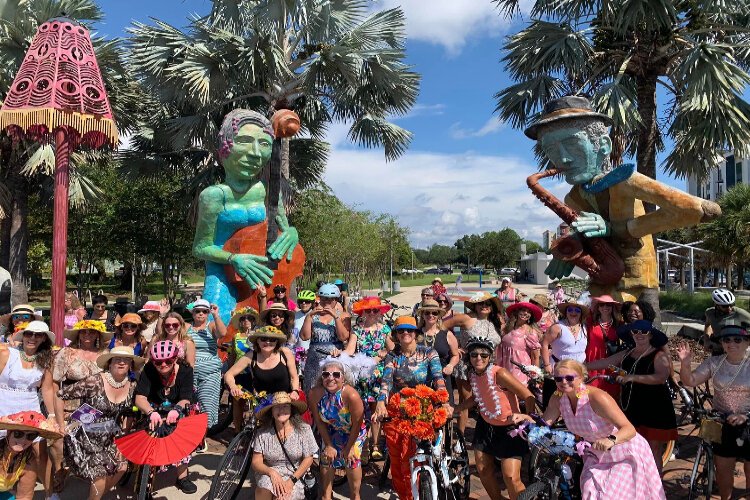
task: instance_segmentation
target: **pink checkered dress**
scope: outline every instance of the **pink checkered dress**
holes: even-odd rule
[[[581,478],[582,500],[653,500],[666,498],[660,476],[647,441],[637,433],[635,437],[626,442],[618,444],[605,452],[588,449],[584,457],[584,464]],[[560,410],[567,428],[575,434],[590,442],[615,433],[618,429],[609,422],[595,413],[590,404],[588,395],[586,390],[578,399],[577,412],[573,412],[568,397],[562,397],[560,401]]]

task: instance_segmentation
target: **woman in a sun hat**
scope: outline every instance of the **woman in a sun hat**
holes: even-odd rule
[[[282,331],[287,337],[285,344],[292,349],[297,342],[299,333],[294,330],[294,322],[295,312],[288,309],[285,303],[273,303],[266,307],[260,314],[260,320],[261,324],[275,327]]]
[[[111,349],[117,346],[127,346],[133,348],[136,355],[142,355],[147,345],[142,335],[145,326],[140,316],[135,313],[127,313],[120,318],[115,324],[115,333],[108,344],[108,348]]]
[[[465,310],[469,310],[468,314],[457,314],[452,318],[443,322],[443,328],[450,331],[455,327],[460,327],[460,334],[457,336],[461,357],[465,356],[465,347],[469,338],[476,337],[486,338],[496,346],[501,342],[501,334],[504,324],[504,311],[501,301],[494,293],[484,292],[477,292],[464,303]],[[467,366],[462,358],[453,371],[453,376],[457,383],[460,398],[458,402],[463,402],[471,396],[471,388],[468,381]],[[459,423],[459,428],[464,431],[468,421],[468,409],[460,412]]]
[[[0,317],[0,335],[2,338],[2,342],[9,342],[16,331],[35,319],[40,321],[44,318],[37,314],[33,307],[27,304],[18,304],[12,308],[11,313],[1,316]]]
[[[256,474],[256,498],[281,498],[288,500],[305,500],[305,493],[302,478],[314,463],[313,455],[319,450],[310,426],[303,421],[300,415],[306,411],[307,406],[304,402],[291,399],[288,393],[277,392],[261,403],[256,411],[260,426],[253,443],[252,467]]]
[[[118,346],[107,352],[102,353],[95,359],[100,372],[63,388],[60,392],[60,397],[65,400],[76,399],[101,413],[84,412],[70,421],[70,429],[65,438],[65,463],[73,475],[91,482],[88,498],[98,500],[115,485],[127,468],[127,461],[117,450],[114,440],[122,431],[117,419],[121,412],[132,407],[135,385],[128,376],[130,371],[139,372],[145,363],[145,359],[135,355],[132,348],[128,346]]]
[[[529,302],[519,302],[510,306],[505,310],[508,318],[500,344],[496,346],[495,357],[495,364],[504,368],[525,385],[529,379],[514,362],[524,365],[531,365],[538,366],[541,346],[534,325],[542,318],[542,312],[539,307]]]
[[[0,418],[0,428],[5,434],[0,440],[0,455],[3,459],[0,463],[0,500],[29,499],[34,498],[34,492],[41,463],[40,456],[34,449],[33,443],[39,438],[51,440],[61,439],[63,435],[54,422],[45,418],[41,413],[34,411],[26,411],[8,415]]]
[[[543,311],[542,318],[533,326],[538,330],[540,342],[547,329],[558,321],[558,315],[555,308],[550,309],[548,296],[545,294],[534,294],[529,300],[529,302],[539,307]]]

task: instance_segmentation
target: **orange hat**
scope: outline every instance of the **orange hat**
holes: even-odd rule
[[[364,311],[370,309],[379,309],[380,313],[383,314],[390,310],[391,306],[387,304],[383,304],[380,298],[376,296],[369,296],[361,299],[354,303],[352,307],[352,311],[356,314],[360,315]]]
[[[394,323],[393,330],[404,329],[413,330],[417,330],[417,326],[415,318],[408,315],[404,315],[397,318]]]

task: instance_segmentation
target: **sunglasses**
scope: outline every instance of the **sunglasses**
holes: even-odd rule
[[[13,438],[20,440],[20,439],[24,439],[30,441],[32,441],[39,437],[39,433],[35,432],[26,432],[19,430],[13,430],[11,434]]]
[[[33,338],[31,337],[39,338],[43,338],[47,336],[47,334],[42,332],[36,332],[24,331],[23,336],[25,338]]]
[[[367,309],[362,311],[364,312],[362,313],[369,314],[376,314],[380,312],[380,310],[378,309]]]
[[[724,309],[732,308],[736,306],[734,304],[730,304],[728,305],[717,305],[717,307]]]
[[[168,323],[164,323],[163,325],[165,329],[177,329],[180,327],[180,323],[178,322],[172,322]]]
[[[315,301],[307,300],[297,300],[298,304],[311,304]]]
[[[209,311],[210,310],[201,308],[202,309],[193,309],[193,314],[208,314]]]
[[[114,364],[130,364],[131,362],[130,358],[118,357],[115,357],[111,358],[110,362]]]
[[[175,364],[176,360],[175,358],[169,358],[171,359],[161,360],[153,360],[152,362],[157,366],[170,366],[174,364]]]
[[[339,371],[335,371],[331,372],[327,371],[323,371],[322,373],[322,377],[324,378],[328,378],[332,377],[335,379],[340,379],[342,375],[343,374]]]
[[[448,301],[446,300],[437,300],[437,303],[440,304],[448,304]]]
[[[569,313],[581,313],[582,311],[583,310],[579,307],[569,306],[571,307],[567,307],[566,312]]]
[[[647,335],[651,333],[650,331],[642,330],[632,330],[631,333],[633,335]]]
[[[263,337],[259,337],[259,342],[272,343],[278,342],[276,341],[279,340],[275,338]]]
[[[473,352],[471,353],[470,354],[470,358],[474,359],[482,357],[480,358],[484,360],[485,360],[489,358],[489,354],[485,352]]]
[[[133,323],[122,323],[121,326],[122,329],[136,329],[137,327],[137,325]]]
[[[243,316],[239,318],[240,323],[241,322],[247,321],[251,322],[255,319],[254,318],[253,316]]]
[[[424,314],[422,315],[429,316],[434,316],[436,317],[440,315],[440,313],[436,311],[426,311],[422,313]]]
[[[285,318],[285,315],[281,313],[273,312],[271,313],[269,313],[269,317],[272,318]]]
[[[97,305],[93,307],[93,309],[98,310],[105,310],[106,308],[106,306],[104,305]]]
[[[575,380],[577,376],[575,375],[567,375],[563,376],[554,376],[554,379],[556,383],[560,383],[564,381],[571,383]]]
[[[29,314],[15,314],[17,315],[12,315],[12,319],[15,320],[24,320],[26,321],[31,319],[31,315]]]
[[[399,335],[409,334],[410,335],[414,335],[414,330],[410,329],[398,329],[400,330],[396,330],[396,334]]]
[[[729,344],[730,343],[740,344],[746,340],[742,337],[736,336],[732,337],[725,337],[721,338],[721,342]]]
[[[489,301],[483,301],[485,302],[480,302],[476,304],[476,307],[483,307],[481,308],[487,307],[491,307],[492,305],[493,304]]]

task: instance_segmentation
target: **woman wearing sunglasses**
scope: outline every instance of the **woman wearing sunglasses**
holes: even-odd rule
[[[737,459],[744,461],[745,488],[750,488],[750,441],[746,440],[740,444],[738,440],[748,422],[748,412],[750,412],[750,365],[748,349],[750,345],[750,335],[747,322],[740,325],[732,324],[724,324],[717,335],[726,354],[713,356],[702,362],[696,370],[692,371],[690,346],[684,342],[678,347],[677,352],[680,362],[680,379],[688,387],[699,386],[710,379],[714,390],[713,409],[728,416],[722,427],[721,442],[713,445],[717,482],[721,499],[726,500],[730,498],[733,492],[734,474]]]
[[[529,302],[517,302],[506,309],[508,318],[502,339],[496,350],[496,364],[506,369],[523,384],[527,384],[529,377],[520,370],[514,363],[538,366],[541,346],[535,326],[542,317],[542,310],[537,306]]]
[[[443,312],[442,320],[445,321],[449,319],[453,318],[455,313],[452,308],[453,308],[453,301],[447,293],[440,293],[435,296],[435,300],[438,304]]]
[[[500,461],[502,474],[511,499],[515,500],[520,492],[525,489],[520,476],[522,459],[528,452],[528,445],[520,436],[512,436],[509,432],[514,429],[514,413],[519,413],[519,400],[523,400],[526,408],[535,409],[535,398],[528,388],[508,370],[493,363],[494,344],[483,338],[475,338],[469,340],[466,348],[472,394],[459,408],[469,408],[478,405],[481,418],[476,422],[473,445],[475,452],[475,461],[482,484],[490,498],[501,498],[501,488],[495,476],[495,459]]]
[[[294,356],[290,349],[284,346],[287,338],[283,332],[274,326],[263,326],[250,333],[248,339],[252,344],[252,348],[234,363],[223,377],[234,397],[241,397],[243,389],[256,393],[265,392],[269,394],[280,391],[291,393],[291,397],[295,400],[299,398],[299,379]],[[247,376],[243,375],[248,371]]]
[[[27,304],[20,304],[13,307],[11,313],[0,317],[0,332],[3,338],[2,343],[11,342],[13,335],[21,328],[33,320],[37,320],[41,321],[42,317],[37,315],[32,307]]]
[[[288,347],[292,348],[296,345],[299,334],[294,328],[294,312],[287,308],[284,303],[272,303],[265,309],[260,312],[260,321],[262,325],[272,326],[283,332],[287,338],[284,344]]]
[[[214,426],[218,422],[219,402],[221,390],[222,362],[218,355],[218,345],[217,341],[226,335],[226,327],[216,304],[210,304],[206,299],[198,299],[193,304],[192,315],[193,319],[188,328],[188,334],[193,340],[196,350],[196,356],[194,374],[196,394],[202,410],[208,414],[208,428]],[[213,316],[213,322],[208,319]]]
[[[108,348],[111,349],[117,346],[125,346],[133,348],[135,354],[139,356],[144,353],[146,342],[142,335],[145,326],[140,316],[135,313],[128,313],[121,317],[118,323],[116,324],[114,337],[109,342]]]
[[[442,309],[436,301],[428,299],[421,303],[417,311],[418,330],[417,341],[418,345],[434,349],[438,354],[443,370],[446,388],[449,394],[449,401],[452,405],[454,401],[453,389],[451,381],[451,376],[460,359],[458,341],[452,332],[443,328]]]
[[[99,355],[96,360],[96,364],[100,371],[60,390],[60,397],[65,400],[76,400],[91,407],[99,412],[93,421],[86,423],[71,421],[71,429],[65,437],[65,463],[74,476],[90,481],[89,500],[98,500],[117,483],[127,467],[127,460],[118,452],[114,440],[122,431],[117,419],[122,411],[132,408],[135,383],[130,381],[129,371],[139,372],[145,362],[143,358],[135,356],[131,347],[119,346]]]
[[[678,435],[675,411],[667,381],[672,369],[672,364],[669,353],[664,348],[668,341],[667,335],[653,327],[651,321],[639,320],[618,328],[617,334],[626,344],[635,346],[605,359],[587,363],[587,369],[596,370],[604,369],[610,366],[618,366],[625,374],[617,377],[617,382],[621,384],[620,405],[628,419],[648,442],[655,458],[657,466],[661,469],[663,449],[667,441],[677,439]]]
[[[183,318],[179,313],[173,312],[168,312],[162,320],[160,326],[153,338],[151,344],[161,341],[169,340],[178,347],[178,360],[188,364],[195,368],[196,352],[195,344],[192,338],[187,334],[187,325]],[[150,348],[146,356],[146,360],[150,359]]]
[[[603,390],[583,384],[587,374],[585,368],[579,361],[568,359],[555,363],[554,380],[557,388],[542,418],[550,425],[562,417],[568,430],[591,444],[583,456],[584,463],[580,478],[582,498],[593,500],[662,500],[666,498],[658,469],[646,441],[635,429],[612,397]],[[513,419],[516,423],[524,421],[534,422],[530,416],[514,414]]]
[[[395,345],[391,338],[391,328],[382,321],[382,315],[390,310],[391,306],[383,303],[379,297],[371,296],[359,300],[352,305],[353,312],[359,316],[359,321],[354,325],[346,347],[345,352],[351,356],[360,353],[372,358],[376,361],[377,365],[366,385],[359,390],[364,402],[370,406],[370,411],[374,412],[381,381],[381,377],[384,367],[384,360],[387,353],[393,349]],[[371,451],[370,456],[375,460],[381,460],[383,456],[379,448],[380,436],[380,426],[379,422],[373,422],[371,432]]]
[[[364,420],[364,405],[359,393],[352,386],[353,378],[348,368],[342,362],[328,357],[323,363],[315,386],[310,393],[310,405],[315,423],[324,446],[320,459],[321,468],[322,498],[328,500],[332,499],[332,491],[335,468],[345,468],[349,485],[349,499],[359,500],[362,477],[361,458],[367,435],[367,427]]]
[[[497,346],[501,340],[501,334],[504,324],[504,309],[497,295],[486,292],[478,292],[465,302],[464,306],[469,314],[457,314],[451,319],[443,321],[443,329],[450,331],[455,327],[460,327],[461,331],[458,337],[459,353],[462,357],[466,355],[465,347],[469,338],[477,337],[486,338]],[[471,388],[468,381],[467,365],[461,358],[453,371],[453,376],[459,389],[459,403],[467,400],[471,395]],[[460,412],[458,428],[464,433],[468,420],[468,410]]]
[[[59,440],[63,435],[54,422],[46,419],[41,413],[33,411],[23,411],[0,418],[0,430],[8,432],[0,440],[0,455],[3,459],[0,463],[0,500],[30,500],[34,498],[34,491],[42,461],[38,453],[34,451],[33,443],[39,438],[51,440]]]
[[[179,355],[177,346],[170,341],[157,341],[150,347],[150,362],[145,365],[138,379],[135,390],[135,405],[149,420],[149,427],[152,431],[161,425],[164,420],[168,424],[175,424],[181,414],[185,414],[194,402],[194,375],[193,368],[186,364],[178,363]],[[184,493],[191,494],[197,492],[197,487],[188,477],[188,464],[191,457],[189,456],[174,465],[177,469],[176,487]],[[168,411],[165,419],[157,410]]]
[[[439,357],[434,349],[418,345],[416,339],[418,329],[415,319],[411,316],[401,316],[396,319],[393,329],[397,344],[395,349],[386,356],[381,386],[373,420],[379,420],[387,415],[386,403],[391,395],[406,387],[414,388],[420,384],[431,386],[435,389],[446,389]],[[409,459],[416,450],[412,437],[397,432],[387,423],[385,427],[386,440],[391,461],[391,472],[393,487],[401,500],[412,500]],[[448,405],[449,416],[453,409]]]

